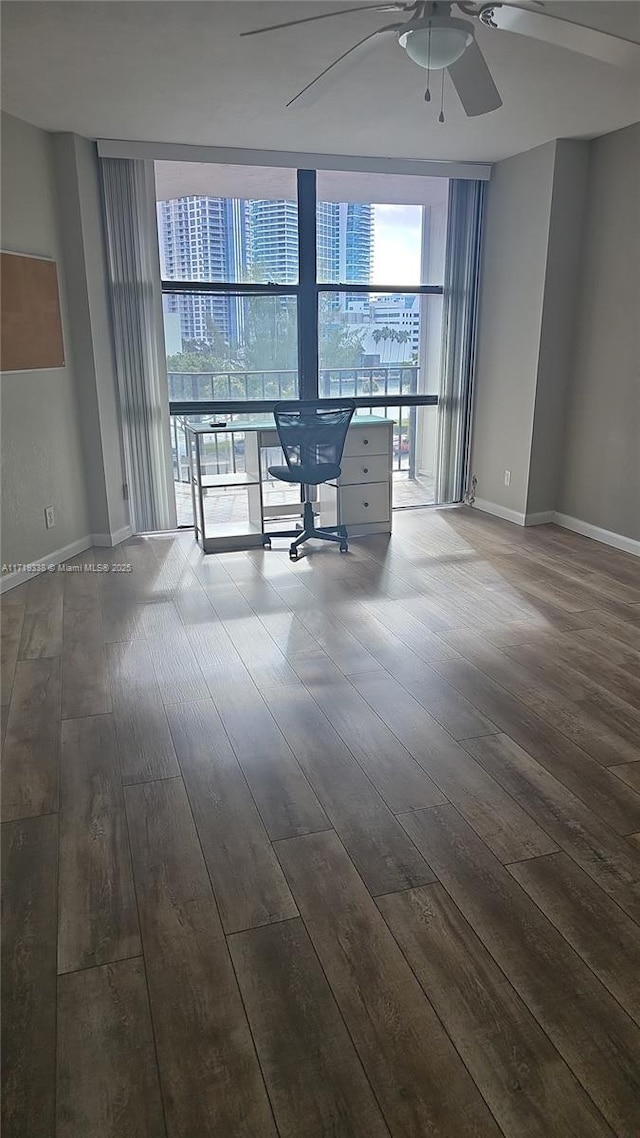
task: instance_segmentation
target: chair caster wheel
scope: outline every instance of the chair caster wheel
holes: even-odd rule
[[[298,557],[298,552],[296,548],[292,547],[289,552],[289,556],[291,561],[297,561]]]
[[[267,541],[263,542],[263,548],[266,549],[270,550],[272,548],[270,539]]]
[[[339,548],[340,553],[344,553],[348,552],[348,544],[345,542],[341,542]]]

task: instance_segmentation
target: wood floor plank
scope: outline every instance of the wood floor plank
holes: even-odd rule
[[[225,933],[230,933],[297,916],[296,907],[243,774],[212,700],[195,703],[174,705],[168,708],[169,723]]]
[[[60,796],[58,971],[62,973],[138,955],[141,950],[137,916],[113,721],[110,715],[64,721],[62,726]]]
[[[392,1134],[418,1136],[429,1134],[499,1135],[499,1129],[432,1009],[335,833],[330,832],[279,842],[276,848],[308,931]]]
[[[640,929],[567,854],[559,853],[553,855],[515,864],[509,867],[511,873],[632,1018],[640,1026]]]
[[[107,663],[110,679],[122,782],[126,784],[179,775],[179,769],[163,704],[160,695],[146,641],[137,640],[131,642],[111,643],[106,646]]]
[[[631,621],[625,621],[608,612],[598,609],[593,609],[583,614],[586,626],[603,630],[611,637],[628,645],[640,652],[640,626]],[[640,616],[640,609],[637,615]]]
[[[547,1138],[553,1133],[571,1138],[613,1134],[605,1121],[441,884],[436,884],[378,899],[378,906],[437,1013],[505,1135]]]
[[[431,632],[429,628],[417,618],[414,611],[409,612],[398,603],[391,600],[364,602],[367,611],[392,631],[400,642],[407,645],[419,658],[428,663],[456,658],[457,654],[438,636]]]
[[[149,637],[147,643],[161,697],[165,706],[175,703],[207,699],[209,692],[203,676],[184,629],[172,630],[167,640],[163,637]],[[167,651],[169,641],[172,649]]]
[[[253,795],[271,840],[330,828],[329,820],[290,748],[276,724],[263,697],[253,683],[237,684],[217,686],[212,692],[213,699]]]
[[[126,787],[125,791],[148,984],[168,1133],[183,1136],[232,1135],[236,1138],[275,1138],[276,1132],[265,1089],[185,791],[180,778]]]
[[[338,1135],[342,1138],[387,1138],[389,1133],[302,922],[298,919],[230,936],[229,945],[281,1138],[324,1138],[328,1135]]]
[[[0,607],[0,698],[2,705],[8,704],[10,699],[21,636],[24,617],[24,606],[19,604],[7,605],[3,602]]]
[[[141,632],[146,639],[161,637],[171,638],[175,632],[180,636],[183,632],[183,625],[176,606],[172,600],[166,600],[153,603],[144,603],[139,605],[137,615]]]
[[[4,1138],[51,1138],[55,1131],[56,979],[57,830],[58,821],[54,814],[3,824],[2,831],[3,900],[2,905],[2,1131]]]
[[[587,680],[580,672],[535,645],[527,643],[504,649],[505,654],[512,660],[554,683],[568,697],[549,708],[547,718],[578,745],[604,766],[628,761],[637,754],[640,743],[640,715],[630,734],[624,720],[631,718],[632,708],[620,700],[618,709],[622,714],[612,718],[607,709],[602,707],[602,700],[607,705],[613,704],[615,697]],[[600,700],[600,705],[593,700],[594,689]]]
[[[84,568],[95,564],[93,555],[89,551],[66,563],[67,568],[63,576],[63,603],[65,612],[93,609],[98,609],[100,605],[100,598],[97,572]],[[70,565],[74,565],[78,567],[72,571],[68,570]]]
[[[432,865],[444,887],[619,1137],[636,1131],[640,1123],[640,1031],[510,875],[452,807],[447,806],[405,815],[402,822]]]
[[[624,641],[610,634],[608,630],[596,628],[587,628],[575,632],[571,638],[573,642],[585,645],[598,656],[622,669],[628,669],[632,676],[637,676],[640,665],[640,647]],[[621,626],[625,627],[625,622],[620,621]]]
[[[470,662],[461,660],[436,665],[436,670],[534,758],[576,795],[599,817],[619,833],[624,834],[638,828],[640,799],[626,787],[621,788],[612,779],[608,771],[548,723],[533,712]]]
[[[103,641],[101,613],[98,608],[88,609],[72,609],[64,612],[63,631],[62,677],[62,719],[109,713],[113,709]]]
[[[430,669],[428,665],[424,665],[417,678],[404,682],[403,677],[392,672],[413,698],[417,700],[434,719],[456,740],[498,732],[499,728],[483,715],[468,701],[439,675]]]
[[[280,588],[280,594],[321,649],[326,652],[340,670],[345,674],[378,670],[382,667],[378,661],[344,624],[334,620],[326,610],[320,611],[315,601],[303,587],[298,585],[291,585]]]
[[[7,735],[4,741],[2,753],[2,822],[58,811],[59,742],[57,738],[24,740]]]
[[[269,697],[270,710],[365,883],[373,895],[381,894],[434,880],[432,872],[406,835],[404,830],[371,783],[360,766],[311,696],[304,688],[274,690]]]
[[[640,703],[640,679],[636,665],[631,672],[626,664],[621,665],[610,661],[610,654],[602,655],[602,641],[594,642],[597,635],[591,631],[583,633],[570,633],[547,635],[541,638],[541,642],[550,653],[554,653],[581,672],[589,679],[593,680],[617,696],[621,697],[637,708]],[[589,635],[589,643],[583,638]]]
[[[414,699],[389,677],[366,676],[353,678],[354,684],[415,759],[426,771],[448,800],[454,804],[501,861],[506,862],[553,852],[558,846],[509,794],[473,759],[443,730]]]
[[[339,682],[321,683],[314,679],[314,659],[305,657],[296,661],[296,667],[313,697],[359,763],[387,805],[394,813],[444,802],[446,798],[425,772],[374,712],[346,677]]]
[[[61,663],[59,658],[45,658],[37,660],[17,661],[7,726],[7,734],[15,738],[24,740],[31,739],[55,738],[59,731],[61,690]]]
[[[61,601],[49,610],[30,612],[25,612],[19,648],[18,659],[25,660],[59,656],[62,652],[63,632],[63,608]]]
[[[105,644],[131,641],[144,638],[142,629],[141,614],[141,607],[135,599],[101,596],[101,604],[103,639]]]
[[[610,771],[618,776],[635,790],[640,793],[640,760],[626,764],[609,768]]]
[[[296,683],[296,678],[287,659],[266,629],[260,622],[251,606],[236,586],[230,582],[225,586],[210,587],[206,590],[214,610],[227,632],[239,656],[259,687],[283,683]]]
[[[57,1111],[56,1138],[165,1138],[165,1130],[151,1026],[143,962],[136,958],[60,976],[58,984]]]
[[[595,716],[583,703],[578,708],[575,701],[584,701],[588,697],[589,683],[582,674],[571,668],[562,660],[549,655],[546,651],[536,653],[535,645],[526,644],[500,649],[487,643],[482,636],[459,631],[454,634],[446,634],[466,658],[543,719],[605,766],[615,761],[626,761],[629,756],[629,743]]]
[[[221,621],[215,615],[209,604],[209,619],[186,624],[186,631],[188,639],[208,688],[211,692],[217,685],[228,683],[234,680],[245,683],[249,682],[250,676],[233,643],[232,639]]]
[[[572,857],[580,867],[633,918],[640,921],[640,862],[629,850],[627,843],[607,827],[578,799],[507,736],[499,735],[467,741],[464,745],[500,783],[545,829],[561,848]]]

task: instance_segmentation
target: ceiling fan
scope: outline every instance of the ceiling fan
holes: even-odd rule
[[[445,70],[452,81],[467,116],[476,117],[502,107],[502,100],[475,37],[475,20],[488,28],[525,35],[618,66],[628,65],[640,60],[640,44],[547,14],[516,3],[472,3],[459,0],[455,4],[438,0],[416,0],[404,3],[369,4],[294,20],[241,33],[242,37],[253,36],[356,12],[383,13],[388,12],[409,13],[409,19],[376,28],[344,52],[308,83],[286,105],[306,105],[321,94],[325,85],[321,82],[343,64],[350,66],[360,61],[379,44],[381,37],[394,38],[414,62],[426,70],[427,77],[426,102],[431,100],[430,80],[432,72],[441,72],[441,106],[439,120],[444,123],[443,99]],[[453,17],[451,12],[454,7],[460,10],[465,18]],[[540,7],[545,7],[541,0],[531,0]]]

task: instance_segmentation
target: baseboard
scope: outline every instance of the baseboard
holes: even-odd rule
[[[40,559],[25,565],[19,569],[2,574],[0,578],[0,593],[7,591],[28,580],[46,570],[51,566],[55,566],[64,561],[91,548],[93,541],[93,535],[88,535],[66,546],[51,552]]]
[[[91,534],[50,553],[40,559],[13,571],[2,574],[0,578],[0,594],[13,588],[46,570],[51,566],[55,566],[93,547],[105,547],[110,548],[119,544],[132,536],[132,526],[125,526],[111,534]]]
[[[640,541],[616,533],[564,514],[556,512],[552,520],[557,525],[635,556],[640,556]]]
[[[97,547],[113,547],[128,539],[134,534],[131,526],[127,525],[109,534],[92,534],[93,545]]]
[[[473,506],[481,511],[521,526],[526,524],[525,515],[516,511],[498,504],[481,499],[475,498]]]
[[[525,515],[495,503],[476,498],[473,504],[474,508],[521,526],[531,526],[547,524],[553,524],[633,555],[640,556],[640,541],[627,537],[555,511],[549,511]]]

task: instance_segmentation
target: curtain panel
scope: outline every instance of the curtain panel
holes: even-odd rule
[[[173,528],[176,522],[172,482],[168,390],[164,347],[153,161],[103,157],[101,162],[112,314],[125,458],[132,522],[136,533]]]
[[[485,182],[457,179],[450,182],[447,242],[444,288],[442,371],[438,411],[437,447],[438,451],[436,502],[454,502],[462,500],[467,473],[471,402],[476,350],[482,221]]]

